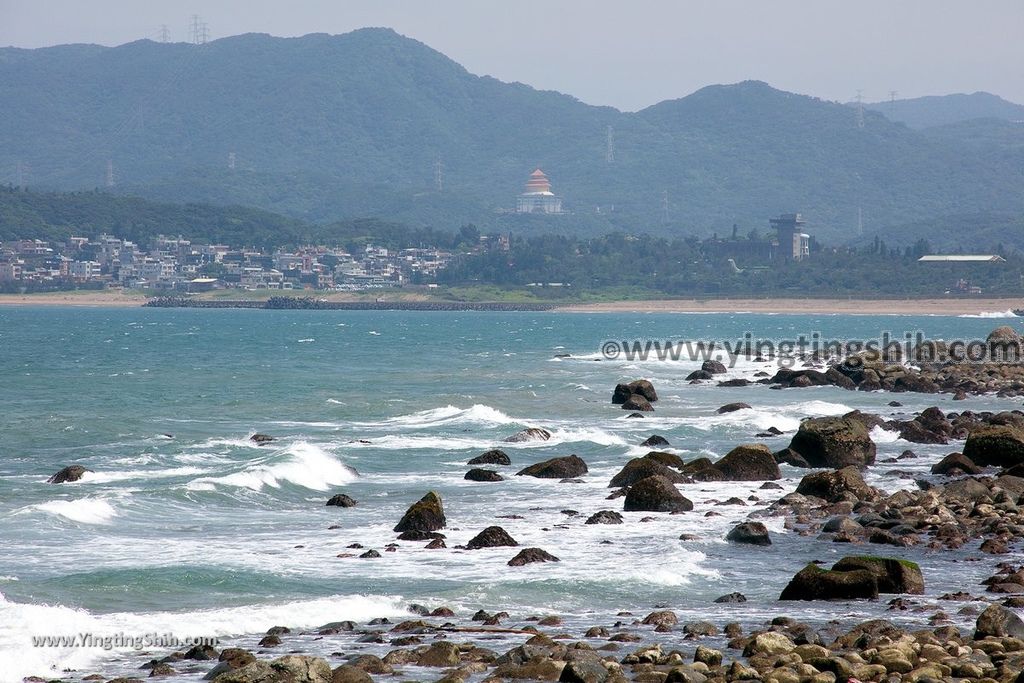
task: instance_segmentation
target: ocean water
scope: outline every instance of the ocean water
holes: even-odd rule
[[[811,316],[743,314],[642,314],[281,311],[0,307],[0,682],[38,675],[129,672],[141,662],[131,649],[32,647],[32,635],[171,633],[251,646],[270,625],[311,628],[330,621],[405,617],[407,604],[447,605],[464,615],[481,608],[510,611],[513,623],[529,615],[557,613],[569,624],[607,623],[620,609],[640,613],[664,604],[687,618],[752,622],[795,608],[775,602],[784,584],[806,561],[837,559],[852,548],[786,532],[781,518],[766,519],[775,543],[769,548],[736,548],[722,540],[730,527],[793,488],[804,472],[784,466],[784,491],[759,491],[759,482],[682,485],[696,510],[682,515],[627,512],[625,525],[583,525],[586,516],[600,509],[622,510],[621,500],[606,500],[608,481],[628,459],[648,452],[638,444],[656,432],[683,458],[720,457],[737,444],[762,441],[774,450],[786,446],[802,418],[862,410],[905,417],[933,404],[948,410],[1017,408],[1020,401],[981,396],[953,404],[948,396],[851,392],[829,387],[776,391],[760,385],[740,388],[689,385],[684,379],[700,361],[604,360],[600,345],[607,340],[783,338],[817,332],[834,339],[867,339],[920,331],[933,338],[982,338],[1001,321],[983,317]],[[430,551],[421,543],[401,543],[397,553],[383,553],[405,508],[431,489],[442,495],[448,519],[448,550]],[[898,554],[922,562],[930,597],[968,587],[990,573],[990,564],[968,561],[971,554],[871,547],[874,554]],[[886,489],[911,488],[936,460],[960,446],[915,446],[876,430],[880,461],[911,448],[921,457],[869,469],[868,480]],[[540,546],[562,562],[508,568],[514,549],[456,550],[484,527],[500,523],[522,546]],[[522,466],[571,452],[584,458],[591,470],[580,484],[511,476]],[[646,419],[632,419],[609,399],[615,383],[642,377],[653,381],[661,398]],[[465,482],[466,460],[497,446],[514,460],[501,483]],[[885,602],[800,605],[800,617],[820,621],[883,614]],[[93,471],[74,484],[47,485],[47,476],[74,462]],[[507,444],[500,440],[529,425],[550,429],[551,441]],[[776,369],[773,362],[741,361],[726,376],[745,377]],[[341,556],[353,542],[383,552],[380,560]],[[324,507],[327,497],[343,491],[360,502],[354,509]],[[712,599],[735,590],[748,596],[743,605],[711,605]],[[745,401],[754,408],[717,416],[717,406]],[[247,439],[257,430],[277,439],[259,448]],[[785,435],[760,441],[753,435],[773,425]],[[887,613],[889,619],[922,619],[921,614]],[[747,504],[719,505],[734,496]],[[340,648],[324,638],[325,653]]]

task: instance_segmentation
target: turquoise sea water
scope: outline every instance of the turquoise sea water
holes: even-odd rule
[[[1014,409],[1020,402],[984,396],[953,405],[948,395],[863,393],[830,388],[774,391],[764,386],[729,388],[690,385],[684,379],[700,362],[602,360],[604,340],[671,340],[785,338],[817,332],[832,339],[867,339],[920,331],[930,337],[975,339],[1005,320],[951,317],[191,310],[7,307],[0,314],[0,682],[71,667],[74,677],[125,665],[124,652],[30,647],[30,635],[84,631],[212,635],[246,644],[275,623],[307,628],[331,621],[402,615],[410,601],[462,610],[504,609],[516,616],[553,612],[589,625],[620,610],[666,605],[696,619],[729,613],[748,621],[779,611],[775,599],[790,576],[810,559],[836,559],[849,549],[787,533],[780,519],[766,519],[776,543],[769,549],[736,549],[722,540],[730,527],[784,492],[761,491],[757,482],[682,485],[697,507],[685,515],[627,513],[623,526],[584,526],[587,515],[601,509],[621,509],[621,500],[606,500],[608,479],[629,459],[648,452],[638,444],[651,434],[664,435],[683,458],[718,457],[772,425],[786,433],[765,441],[774,451],[785,446],[802,418],[859,410],[906,416],[934,404],[946,409]],[[401,543],[397,553],[383,552],[404,509],[430,489],[442,494],[448,518],[448,550],[427,551],[421,543]],[[878,432],[879,462],[910,447],[922,457],[870,469],[869,480],[888,489],[913,487],[913,478],[958,445],[919,447]],[[903,552],[923,563],[931,596],[960,588],[986,575],[959,553]],[[513,549],[455,550],[490,524],[500,524],[523,545],[540,546],[561,558],[559,563],[509,569]],[[643,376],[654,381],[661,399],[647,419],[631,419],[609,400],[615,383]],[[527,464],[574,452],[591,466],[581,485],[511,476]],[[498,446],[514,460],[502,483],[464,481],[467,459]],[[544,426],[554,434],[549,442],[502,444],[501,439],[527,426]],[[74,462],[93,471],[75,484],[47,485],[47,476]],[[713,597],[738,589],[750,599],[744,606],[709,606]],[[727,377],[750,377],[775,365],[743,360]],[[360,501],[354,509],[325,508],[325,499],[341,491]],[[343,557],[352,543],[383,551],[380,560]],[[844,615],[878,613],[885,605],[850,604]],[[247,438],[257,430],[277,437],[273,444],[257,448]],[[754,408],[719,416],[714,409],[735,400]],[[830,619],[836,610],[813,605],[807,618]],[[786,491],[806,472],[784,467]],[[735,495],[747,505],[716,505]],[[679,541],[681,533],[697,534],[698,541]]]

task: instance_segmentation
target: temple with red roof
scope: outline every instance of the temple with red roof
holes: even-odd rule
[[[561,198],[552,193],[551,184],[544,172],[539,167],[530,174],[523,193],[518,196],[516,213],[529,213],[558,214],[562,213]]]

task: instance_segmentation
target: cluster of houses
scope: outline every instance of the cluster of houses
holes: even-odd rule
[[[18,286],[53,289],[78,286],[135,288],[189,292],[226,288],[265,290],[315,289],[322,290],[361,290],[415,284],[428,284],[451,260],[452,252],[432,248],[391,250],[371,245],[351,254],[342,249],[319,246],[302,247],[293,251],[264,251],[252,249],[235,249],[225,245],[193,243],[188,239],[159,236],[146,251],[130,241],[103,234],[96,238],[74,237],[58,242],[27,240],[0,243],[0,286]]]

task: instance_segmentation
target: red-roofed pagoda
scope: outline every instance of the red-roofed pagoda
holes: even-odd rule
[[[524,192],[518,197],[517,206],[517,213],[533,213],[556,214],[562,213],[561,198],[553,194],[550,182],[542,170],[538,168],[530,174]]]

